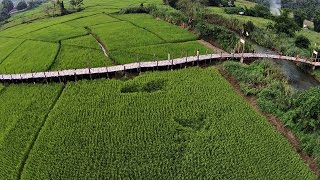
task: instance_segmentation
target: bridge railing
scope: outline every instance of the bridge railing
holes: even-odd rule
[[[42,78],[42,79],[47,78],[52,78],[70,76],[82,75],[101,74],[108,73],[117,72],[136,69],[146,68],[163,67],[168,66],[166,67],[185,64],[203,61],[215,59],[220,59],[233,58],[237,59],[256,58],[266,58],[279,59],[299,62],[308,64],[314,66],[320,66],[320,60],[315,58],[304,59],[297,57],[284,56],[279,54],[252,53],[238,53],[234,54],[222,53],[219,54],[210,54],[194,56],[173,59],[158,61],[137,62],[128,64],[120,65],[105,67],[89,68],[77,69],[73,69],[57,71],[41,72],[30,73],[12,74],[0,74],[0,80],[4,81],[11,80],[20,80]]]

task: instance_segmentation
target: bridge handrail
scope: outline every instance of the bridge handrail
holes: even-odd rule
[[[196,56],[192,56],[180,58],[166,60],[156,61],[152,61],[138,62],[121,65],[112,66],[106,67],[88,68],[76,69],[69,69],[57,71],[48,71],[31,73],[9,74],[0,74],[0,80],[19,80],[41,78],[50,78],[80,75],[98,74],[116,72],[144,68],[160,67],[177,65],[181,64],[207,60],[211,59],[238,58],[269,58],[282,60],[286,60],[308,64],[314,66],[320,66],[320,62],[315,58],[304,59],[297,57],[284,56],[279,54],[257,53],[221,53],[219,54],[208,54]]]

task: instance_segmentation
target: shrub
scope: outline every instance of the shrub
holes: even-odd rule
[[[165,87],[165,81],[161,79],[156,79],[158,80],[153,80],[148,82],[145,84],[141,84],[131,83],[127,84],[121,89],[121,93],[126,93],[143,92],[150,93],[155,92],[161,90]]]
[[[154,92],[160,90],[162,90],[163,89],[165,85],[165,81],[160,79],[158,80],[154,80],[147,83],[143,86],[142,91],[150,93],[150,92]]]
[[[17,7],[15,7],[19,10],[22,10],[27,8],[27,3],[24,1],[20,1],[17,5]]]
[[[239,39],[235,33],[231,31],[226,28],[219,26],[211,24],[205,23],[199,23],[196,25],[196,29],[200,32],[202,36],[207,37],[217,42],[217,43],[221,48],[230,52],[233,51],[233,50],[237,43]]]
[[[250,33],[254,31],[255,27],[255,25],[251,22],[253,21],[249,21],[245,24],[244,25],[244,30]]]
[[[300,10],[298,10],[294,12],[294,19],[298,26],[302,28],[304,23],[304,21],[307,17],[306,14],[302,11]]]
[[[320,15],[318,15],[314,18],[313,22],[314,20],[314,29],[316,32],[320,32]]]
[[[122,14],[140,13],[151,13],[153,11],[157,10],[157,6],[154,5],[150,5],[144,6],[143,3],[139,6],[132,6],[124,8],[121,9],[119,13]]]
[[[256,5],[252,8],[246,10],[246,15],[256,17],[260,17],[270,19],[272,15],[271,14],[269,8],[265,6],[257,4],[258,5]]]
[[[295,45],[300,48],[305,48],[305,49],[309,48],[309,47],[311,43],[309,39],[304,36],[301,35],[297,37],[295,41]]]
[[[228,14],[239,14],[239,12],[246,12],[244,11],[246,10],[241,7],[227,7],[229,8],[224,8],[224,11]]]
[[[287,120],[291,120],[291,121],[299,126],[302,130],[311,131],[315,131],[320,129],[320,88],[314,88],[302,93],[298,96],[298,97],[294,99],[293,107],[286,115]]]
[[[172,8],[164,7],[155,7],[157,8],[153,8],[151,12],[150,10],[150,14],[155,17],[162,19],[168,22],[176,25],[180,25],[187,24],[188,22],[188,17],[185,15],[180,11]]]
[[[125,86],[121,89],[121,93],[128,93],[139,92],[140,90],[139,85],[135,84],[129,84]]]
[[[175,8],[177,7],[177,4],[179,0],[163,0],[163,1],[165,4]]]
[[[291,105],[290,95],[287,95],[291,93],[285,86],[282,82],[278,81],[274,81],[266,88],[261,91],[258,95],[258,103],[261,109],[265,112],[273,113],[274,114],[279,117],[280,117],[288,110]]]
[[[284,33],[290,36],[294,36],[296,32],[297,30],[298,32],[301,28],[297,25],[293,19],[289,17],[289,13],[288,11],[284,11],[281,15],[274,18],[275,23],[273,27],[276,33]]]

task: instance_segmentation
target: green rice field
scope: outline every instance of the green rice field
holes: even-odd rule
[[[264,177],[269,177],[273,179],[315,179],[313,175],[289,144],[263,117],[256,112],[240,97],[233,90],[216,69],[191,68],[177,71],[148,73],[128,81],[118,80],[106,80],[84,81],[73,83],[68,83],[62,94],[50,112],[28,157],[21,176],[22,179],[68,179],[72,178],[81,179],[153,179],[192,179],[205,178],[258,179]],[[50,96],[56,94],[58,86],[50,86],[51,90],[47,90]],[[7,173],[0,176],[7,178]],[[5,95],[11,99],[16,97]],[[18,137],[14,134],[8,137]],[[16,176],[12,172],[11,177]]]
[[[192,56],[196,55],[197,50],[199,50],[200,54],[205,54],[214,53],[213,51],[201,45],[196,41],[188,41],[190,42],[176,43],[169,43],[157,45],[154,45],[138,47],[130,48],[122,50],[118,50],[112,51],[111,55],[112,57],[117,63],[122,64],[130,63],[140,61],[145,61],[158,60],[167,59],[169,53],[171,59],[176,58]]]
[[[48,70],[48,69],[53,62],[58,50],[58,45],[54,43],[45,42],[39,41],[32,41],[28,40],[23,43],[4,60],[0,65],[0,73],[7,74],[34,72],[44,71]]]
[[[0,28],[0,41],[6,41],[4,45],[0,45],[5,47],[4,53],[0,53],[0,73],[22,73],[36,71],[43,71],[58,70],[105,66],[142,61],[163,60],[167,59],[169,52],[174,57],[181,57],[187,54],[194,55],[197,49],[201,50],[201,54],[212,52],[196,41],[199,38],[196,35],[162,20],[158,20],[149,15],[143,14],[120,15],[116,13],[120,8],[125,6],[125,4],[130,5],[132,1],[112,2],[116,7],[104,7],[107,5],[102,1],[95,1],[94,5],[89,3],[83,11],[60,17],[41,18],[32,20],[28,23],[6,25]],[[25,16],[17,14],[17,17],[13,16],[8,23],[17,22],[19,18],[26,17],[32,19],[33,15],[38,16],[39,11],[33,10],[29,12],[23,12]],[[113,60],[105,56],[98,42],[102,42],[104,47],[106,47],[108,54]],[[157,1],[145,1],[146,4],[151,3]],[[143,50],[148,47],[147,51]]]
[[[115,79],[97,79],[41,83],[42,82],[24,82],[20,84],[8,82],[0,84],[0,180],[87,179],[250,179],[316,180],[317,178],[291,145],[270,123],[233,89],[217,68],[212,67],[198,67],[167,71],[141,72],[138,76],[128,73],[117,73]],[[154,4],[163,6],[163,0],[84,0],[84,10],[63,16],[49,17],[44,14],[45,3],[37,8],[13,15],[9,18],[7,23],[0,25],[0,74],[10,74],[112,66],[120,64],[168,59],[168,53],[171,59],[196,55],[197,49],[202,54],[215,53],[212,47],[207,47],[198,42],[199,35],[146,14],[118,14],[121,8],[131,6]],[[269,22],[242,16],[235,16],[243,21],[252,20],[256,25],[263,26]],[[255,4],[242,0],[237,0],[236,5],[249,7]],[[222,8],[212,8],[211,11],[227,17]],[[105,55],[101,46],[106,48]],[[315,37],[316,33],[307,35]]]
[[[93,49],[74,46],[63,45],[59,54],[56,60],[53,65],[52,64],[51,70],[55,70],[74,69],[78,69],[90,67],[90,68],[97,67],[101,67],[108,66],[112,65],[112,64],[111,60],[104,55],[100,50]]]
[[[61,86],[57,84],[53,85],[12,85],[1,91],[0,96],[1,101],[0,106],[0,116],[2,117],[0,121],[0,179],[17,179],[19,175],[26,156],[28,154],[35,137],[43,124],[46,117],[57,96]]]

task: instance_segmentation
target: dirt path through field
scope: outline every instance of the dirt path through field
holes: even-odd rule
[[[265,113],[261,111],[259,105],[258,105],[256,97],[250,96],[245,96],[241,91],[240,86],[237,80],[227,72],[221,67],[218,67],[219,71],[224,77],[232,86],[236,91],[238,95],[242,96],[255,110],[257,112],[265,116],[268,120],[276,129],[279,132],[286,138],[293,147],[296,152],[299,153],[300,156],[303,160],[309,167],[314,173],[318,178],[320,175],[320,173],[316,162],[314,158],[310,156],[300,148],[299,144],[300,144],[298,139],[290,129],[286,128],[282,121],[273,115],[268,113]]]
[[[196,41],[203,45],[212,50],[216,53],[227,53],[227,52],[215,46],[214,46],[208,42],[204,40],[201,39],[201,40]]]

